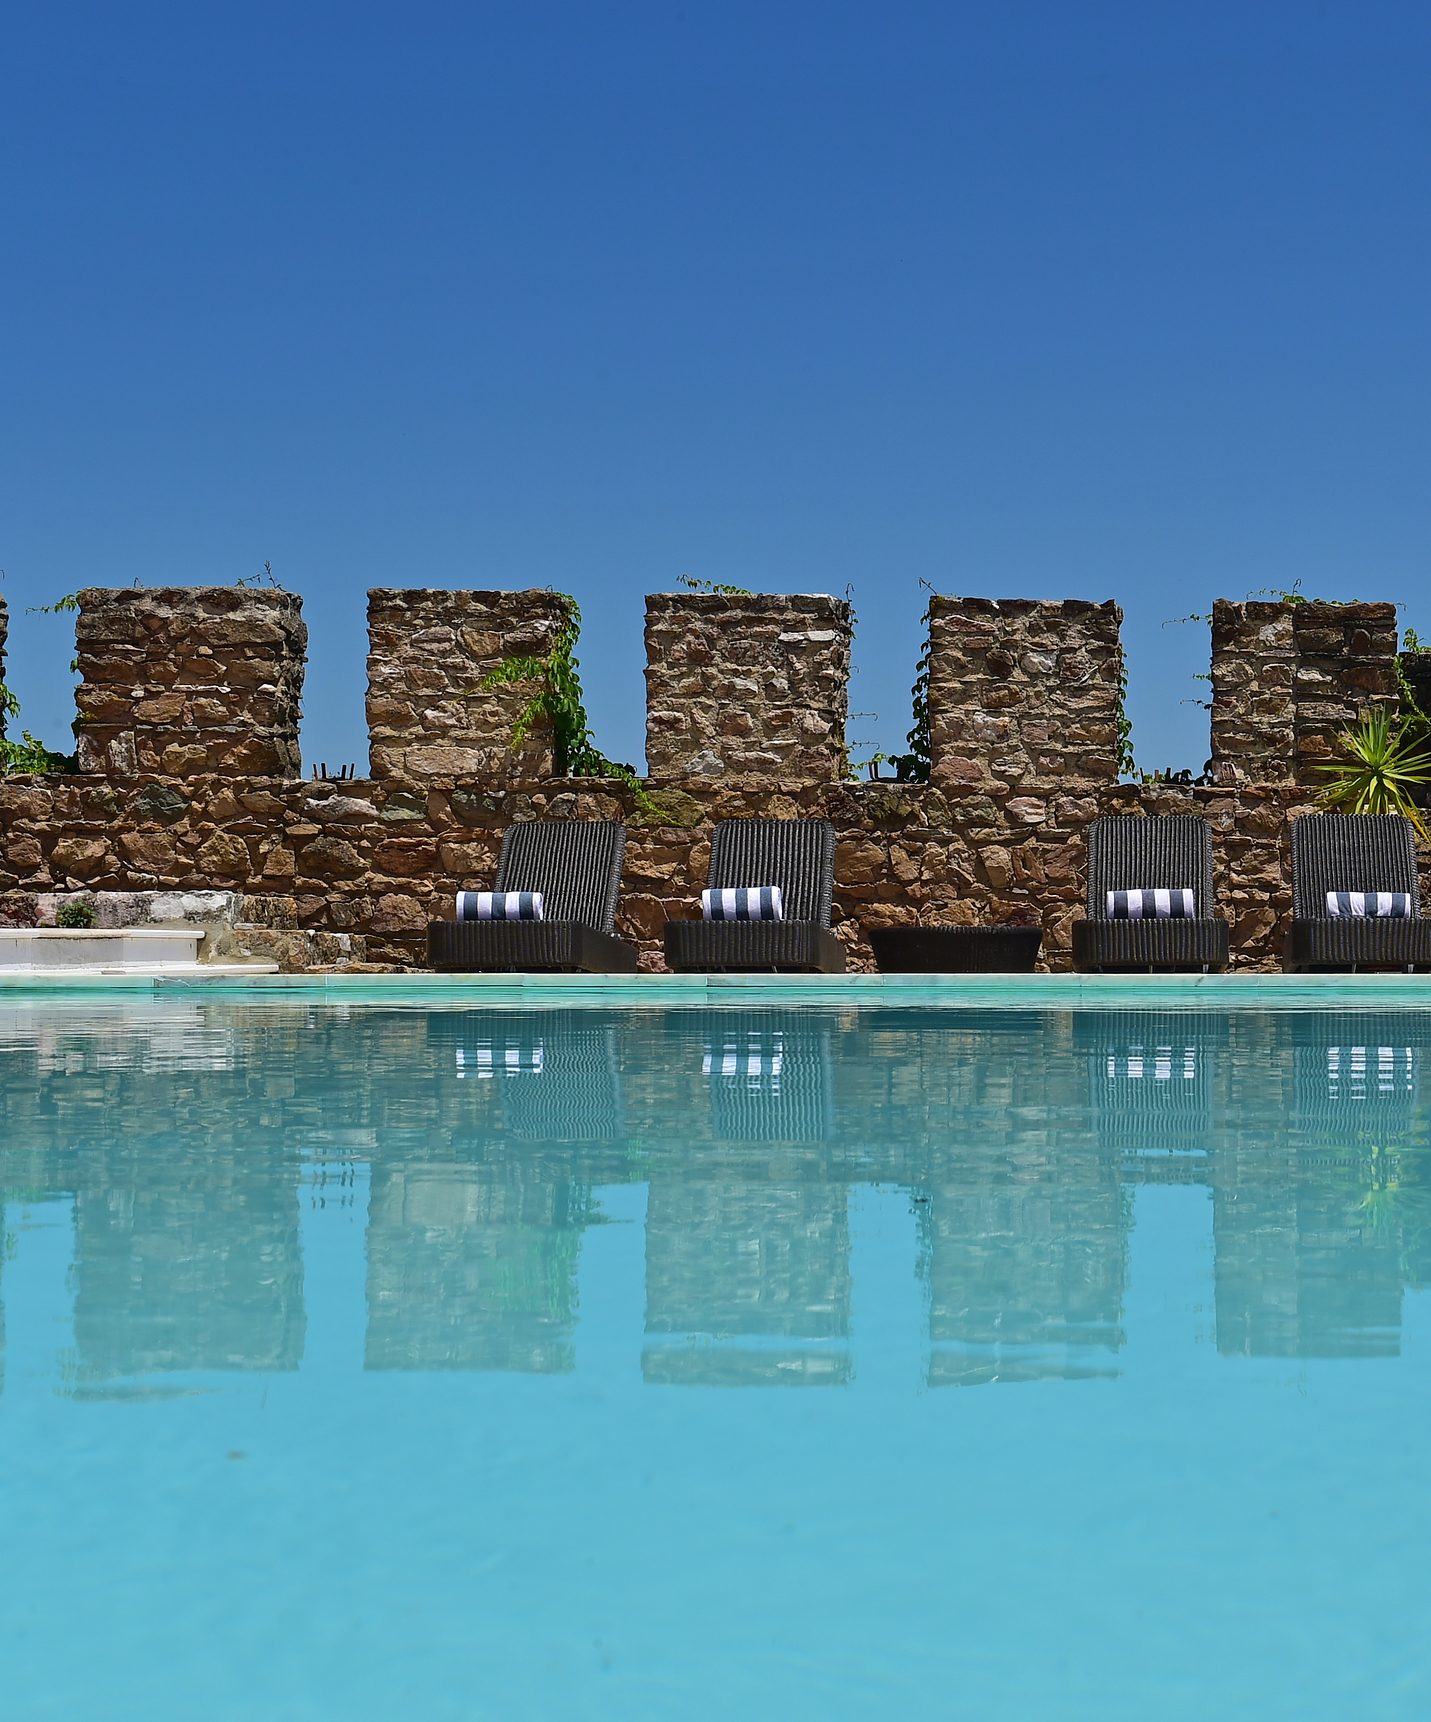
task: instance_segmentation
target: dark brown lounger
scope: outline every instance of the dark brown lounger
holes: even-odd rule
[[[630,973],[637,971],[637,949],[613,936],[626,832],[623,824],[611,821],[527,821],[512,825],[504,835],[494,890],[542,892],[547,919],[539,921],[438,921],[428,925],[428,960],[430,968],[446,972],[513,972],[546,971]]]
[[[1221,970],[1229,959],[1229,927],[1225,920],[1212,914],[1213,884],[1211,827],[1202,817],[1182,816],[1110,816],[1094,820],[1089,832],[1087,919],[1072,925],[1073,966],[1081,971]],[[1107,917],[1108,891],[1187,888],[1193,890],[1196,919],[1122,920]]]
[[[1344,972],[1362,969],[1414,969],[1431,967],[1431,923],[1421,916],[1414,834],[1410,821],[1398,814],[1363,815],[1311,814],[1297,817],[1292,824],[1293,918],[1284,949],[1283,969],[1287,972]],[[1326,915],[1327,892],[1403,892],[1409,897],[1410,918],[1337,918]]]
[[[782,891],[785,919],[778,921],[737,921],[675,920],[666,922],[664,943],[667,966],[679,972],[776,971],[843,973],[846,965],[844,945],[830,930],[834,877],[835,830],[826,820],[726,820],[714,826],[708,875],[710,890],[777,885]]]

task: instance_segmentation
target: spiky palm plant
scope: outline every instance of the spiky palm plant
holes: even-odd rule
[[[1422,841],[1431,842],[1422,813],[1410,796],[1410,787],[1431,781],[1431,757],[1405,718],[1393,724],[1384,709],[1367,710],[1357,727],[1344,731],[1339,738],[1349,757],[1314,768],[1332,778],[1317,795],[1318,804],[1330,810],[1350,814],[1400,813],[1409,819]]]

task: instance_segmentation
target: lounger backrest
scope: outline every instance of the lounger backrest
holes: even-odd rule
[[[1192,888],[1198,918],[1209,918],[1213,912],[1213,875],[1211,829],[1207,821],[1194,815],[1151,816],[1107,816],[1095,820],[1089,830],[1087,915],[1090,920],[1107,920],[1107,892],[1118,890],[1172,888]]]
[[[1327,891],[1369,891],[1404,892],[1409,894],[1412,916],[1420,916],[1419,895],[1414,837],[1410,821],[1398,814],[1362,815],[1310,814],[1297,817],[1292,824],[1293,902],[1295,919],[1327,919],[1326,898]]]
[[[605,934],[613,933],[626,836],[624,824],[612,821],[526,821],[511,825],[503,837],[495,888],[499,891],[534,891],[544,893],[546,918],[550,921],[580,923]]]
[[[815,923],[826,928],[830,927],[834,879],[835,829],[827,820],[763,820],[735,819],[718,822],[713,832],[708,877],[709,889],[722,889],[772,885],[781,887],[786,920]]]

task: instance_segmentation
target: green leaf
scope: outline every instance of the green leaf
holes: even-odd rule
[[[1415,724],[1402,718],[1394,726],[1384,709],[1367,710],[1357,727],[1343,731],[1338,738],[1349,757],[1313,768],[1332,779],[1318,792],[1317,803],[1324,808],[1348,814],[1398,813],[1409,819],[1422,841],[1431,842],[1422,812],[1410,795],[1411,787],[1431,781],[1431,756],[1415,738]]]

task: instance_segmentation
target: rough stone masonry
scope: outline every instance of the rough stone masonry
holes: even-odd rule
[[[1015,799],[1038,799],[1075,785],[1105,786],[1116,782],[1122,611],[1116,604],[934,597],[930,605],[930,720],[933,781],[950,793],[1014,793]]]
[[[830,817],[839,832],[835,925],[856,967],[869,965],[865,927],[920,922],[1042,924],[1049,968],[1068,967],[1071,924],[1083,909],[1087,825],[1102,812],[1199,812],[1213,825],[1219,911],[1231,920],[1234,966],[1275,967],[1291,908],[1289,818],[1311,805],[1288,750],[1254,756],[1260,780],[1213,788],[1118,784],[1114,758],[1120,654],[1116,605],[948,599],[933,605],[930,701],[934,780],[928,784],[850,781],[843,764],[849,608],[825,597],[653,599],[647,632],[655,757],[645,801],[620,782],[520,774],[526,758],[508,758],[513,706],[466,705],[462,695],[485,666],[530,649],[560,623],[545,594],[382,592],[373,594],[374,655],[386,692],[412,713],[374,712],[373,752],[388,775],[343,784],[303,781],[295,745],[303,643],[296,597],[225,588],[84,593],[82,771],[0,782],[0,914],[32,915],[59,892],[232,893],[235,938],[258,926],[276,935],[255,944],[295,966],[339,951],[395,963],[421,963],[427,920],[451,914],[457,889],[491,886],[502,833],[515,819],[622,817],[630,828],[618,929],[657,967],[666,917],[694,913],[715,820],[726,817]],[[1306,688],[1307,735],[1329,704],[1384,698],[1385,616],[1312,614],[1237,646],[1254,681]],[[749,730],[723,726],[710,689],[751,719]],[[457,704],[464,739],[428,715]],[[695,756],[715,753],[722,769],[696,769]]]
[[[853,616],[849,602],[822,595],[674,594],[650,595],[646,607],[647,763],[652,780],[666,784],[689,778],[754,775],[808,782],[842,778],[847,770],[845,739]]]
[[[1326,780],[1317,769],[1339,755],[1337,736],[1372,708],[1394,713],[1399,705],[1396,606],[1390,603],[1242,602],[1216,601],[1213,608],[1211,670],[1211,767],[1214,780],[1224,785],[1293,782],[1315,785]]]
[[[82,681],[75,693],[81,724],[76,745],[81,774],[128,782],[142,772],[182,779],[217,772],[232,780],[300,775],[298,729],[307,644],[301,598],[281,590],[212,587],[87,589],[78,594],[77,655]]]
[[[523,682],[481,691],[480,682],[509,658],[547,656],[565,619],[560,598],[551,591],[470,591],[374,589],[369,592],[368,720],[371,774],[374,779],[423,782],[436,778],[465,777],[506,780],[547,776],[553,769],[551,727],[543,720],[518,749],[510,746],[514,726],[536,691],[536,683]]]

